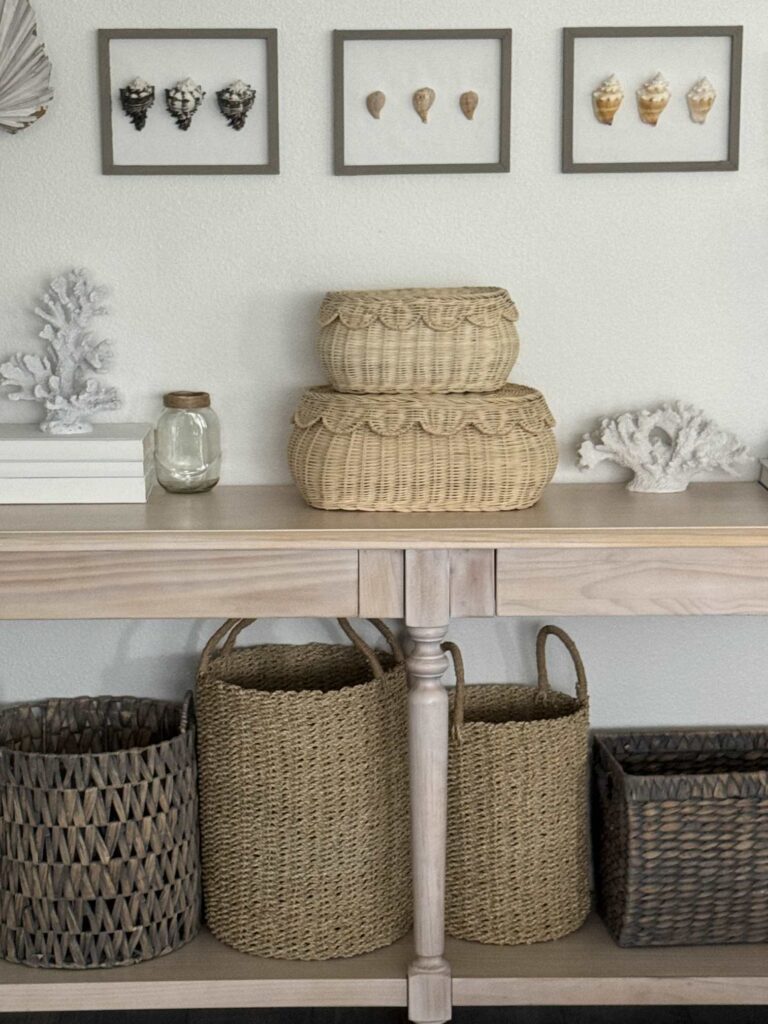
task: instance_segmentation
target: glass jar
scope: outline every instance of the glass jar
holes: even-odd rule
[[[155,463],[158,482],[168,491],[178,493],[198,493],[210,490],[219,481],[221,458],[220,428],[218,417],[210,405],[210,395],[204,392],[176,391],[163,396],[165,409],[157,424],[155,435]]]

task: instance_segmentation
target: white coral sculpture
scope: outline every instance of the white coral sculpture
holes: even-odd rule
[[[121,401],[115,388],[102,384],[92,375],[106,372],[112,361],[112,347],[110,341],[96,339],[90,328],[95,317],[105,315],[107,311],[102,302],[107,290],[93,285],[84,270],[74,270],[52,281],[42,300],[42,306],[33,310],[46,324],[39,336],[48,343],[43,355],[18,353],[0,366],[0,388],[9,388],[9,399],[41,402],[47,412],[39,428],[47,434],[83,434],[94,430],[89,418],[98,412],[120,409]]]
[[[684,492],[693,477],[701,472],[719,469],[735,475],[737,465],[752,458],[747,449],[735,435],[721,429],[700,410],[689,404],[679,402],[662,406],[652,411],[627,412],[614,419],[603,419],[594,434],[585,434],[579,450],[579,466],[588,470],[606,459],[633,471],[634,475],[626,487],[631,491],[657,493]]]

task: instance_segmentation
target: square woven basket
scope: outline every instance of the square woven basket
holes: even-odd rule
[[[594,815],[598,908],[616,941],[623,946],[688,945],[768,942],[768,731],[761,729],[737,729],[726,731],[679,731],[598,735],[594,749]]]

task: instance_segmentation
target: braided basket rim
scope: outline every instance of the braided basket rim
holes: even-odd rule
[[[317,319],[319,327],[327,327],[336,320],[349,329],[354,330],[369,327],[378,320],[385,326],[393,330],[408,329],[421,320],[430,328],[437,331],[453,330],[463,320],[485,328],[495,325],[504,319],[514,323],[519,319],[518,310],[506,289],[496,286],[466,286],[462,287],[332,291],[325,295]]]
[[[451,436],[471,426],[487,436],[506,434],[518,427],[530,433],[539,433],[554,426],[556,422],[542,394],[535,389],[524,385],[507,383],[499,390],[489,393],[427,394],[356,394],[336,392],[329,384],[307,388],[293,417],[293,425],[305,430],[320,422],[333,434],[350,434],[359,429],[368,428],[381,436],[397,436],[417,428],[436,436]]]

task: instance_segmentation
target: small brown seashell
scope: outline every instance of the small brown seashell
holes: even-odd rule
[[[459,102],[462,112],[468,120],[473,120],[475,111],[478,105],[479,98],[477,93],[470,90],[461,94]]]
[[[428,123],[428,113],[434,102],[436,97],[435,91],[428,87],[424,87],[415,91],[413,95],[413,106],[423,123]]]
[[[369,112],[374,119],[379,119],[382,110],[386,102],[386,97],[384,93],[378,90],[369,94],[366,99],[366,105]]]

